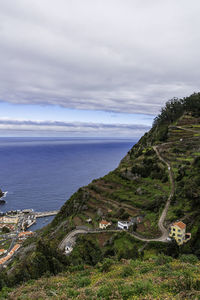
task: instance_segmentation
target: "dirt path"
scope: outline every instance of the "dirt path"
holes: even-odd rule
[[[195,130],[187,128],[184,128],[180,126],[176,126],[176,128],[183,130],[184,130],[195,133],[200,133],[200,131]]]

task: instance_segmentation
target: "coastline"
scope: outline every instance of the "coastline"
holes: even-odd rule
[[[0,188],[0,204],[5,204],[6,202],[6,200],[2,199],[6,197],[7,192],[3,192]]]

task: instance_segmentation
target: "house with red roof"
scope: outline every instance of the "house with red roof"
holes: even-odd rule
[[[106,229],[109,225],[110,227],[111,223],[106,221],[107,220],[102,220],[99,224],[99,228],[102,229]]]

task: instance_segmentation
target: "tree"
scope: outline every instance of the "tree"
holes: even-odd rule
[[[10,232],[10,229],[8,227],[4,226],[2,229],[2,232],[5,233],[5,234]]]

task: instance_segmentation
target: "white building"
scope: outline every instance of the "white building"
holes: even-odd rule
[[[2,249],[0,249],[0,256],[8,252],[6,251],[8,250]]]
[[[124,230],[128,230],[131,225],[133,225],[133,223],[132,222],[124,221],[118,221],[117,227]]]
[[[71,253],[73,249],[73,245],[70,243],[68,243],[65,247],[65,254],[67,254]]]
[[[0,218],[0,223],[9,224],[17,224],[19,220],[19,218],[15,216],[4,216]]]

